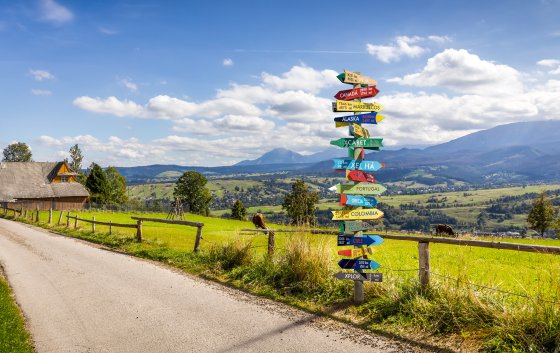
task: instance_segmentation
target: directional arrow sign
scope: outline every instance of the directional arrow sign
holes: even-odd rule
[[[369,269],[374,270],[380,267],[381,265],[375,261],[373,260],[361,260],[345,259],[341,259],[338,263],[339,267],[343,268],[344,269],[367,270]]]
[[[332,103],[333,112],[377,112],[381,111],[384,107],[380,104],[376,102],[372,103],[359,102],[349,101],[344,101],[338,100]]]
[[[337,117],[334,118],[337,127],[342,126],[346,126],[350,123],[367,124],[376,124],[383,120],[385,117],[375,112],[371,112],[373,113],[360,114],[347,116]]]
[[[359,73],[346,70],[343,71],[345,72],[338,75],[337,74],[337,78],[343,83],[360,84],[365,84],[376,85],[377,81],[373,79],[363,76]]]
[[[366,172],[354,170],[346,170],[346,178],[347,180],[358,181],[364,182],[375,183],[375,176],[372,174]]]
[[[339,250],[337,255],[348,257],[358,257],[372,255],[373,253],[373,249],[368,247],[363,247],[365,248],[349,249]]]
[[[384,164],[375,161],[357,160],[351,159],[333,159],[334,164],[333,169],[359,170],[368,172],[372,171],[376,171],[384,167]]]
[[[382,138],[342,138],[330,141],[330,144],[346,148],[354,148],[359,147],[367,149],[373,149],[377,150],[384,145],[382,145]]]
[[[341,193],[355,195],[377,195],[382,193],[386,191],[386,187],[381,184],[377,184],[365,183],[361,182],[353,185],[343,184],[337,184],[337,193]]]
[[[348,205],[352,206],[365,207],[373,208],[377,205],[377,201],[374,197],[370,197],[350,195],[340,194],[340,206]]]
[[[365,209],[345,210],[341,210],[331,211],[333,215],[332,220],[374,220],[383,217],[383,212],[377,209],[373,208],[374,209]]]
[[[350,131],[351,135],[360,138],[369,138],[369,131],[365,128],[360,125],[353,123],[352,122]]]
[[[382,282],[382,273],[371,273],[349,272],[340,272],[335,274],[334,273],[333,277],[343,280],[345,279],[357,281],[363,281]]]
[[[345,222],[340,222],[340,231],[341,233],[348,232],[354,232],[372,229],[375,227],[375,224],[371,224],[366,222],[360,221],[343,221]]]
[[[339,91],[334,97],[338,100],[344,100],[346,101],[354,99],[368,98],[376,96],[380,91],[374,86],[369,86],[367,87],[358,88],[347,90]]]
[[[371,245],[376,246],[381,244],[384,240],[379,235],[371,234],[369,235],[359,237],[357,236],[338,235],[338,246],[362,245],[370,246]]]

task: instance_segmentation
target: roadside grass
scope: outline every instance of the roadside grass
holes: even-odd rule
[[[347,308],[332,315],[359,323],[365,327],[411,336],[411,332],[439,339],[450,335],[472,343],[487,352],[515,351],[520,352],[545,352],[560,348],[560,308],[560,279],[560,256],[440,244],[430,244],[432,285],[428,291],[420,291],[417,280],[418,263],[417,242],[386,240],[381,246],[375,248],[373,258],[383,266],[377,271],[383,273],[383,283],[365,283],[366,302],[360,306]],[[310,310],[325,314],[350,301],[353,283],[332,278],[332,273],[337,272],[336,236],[330,235],[313,235],[297,233],[276,233],[276,254],[271,258],[266,255],[267,237],[262,235],[240,235],[240,229],[254,227],[249,222],[220,219],[188,214],[186,220],[205,223],[200,253],[193,253],[196,228],[147,222],[143,223],[143,235],[146,241],[142,243],[135,243],[133,229],[113,229],[114,235],[107,235],[108,228],[97,225],[95,235],[91,231],[91,224],[80,222],[78,230],[73,230],[73,219],[68,230],[64,219],[61,226],[44,224],[48,214],[44,212],[40,214],[41,226],[127,252],[137,256],[165,262],[189,272],[216,279],[237,287]],[[112,212],[78,212],[81,218],[127,223],[134,223],[129,216],[138,214]],[[498,241],[548,245],[560,245],[558,240],[502,238]],[[490,287],[536,298],[535,300],[494,291]],[[166,214],[149,214],[148,217],[165,218]],[[57,221],[59,212],[54,212],[53,222]],[[473,286],[469,282],[484,286]]]
[[[20,311],[15,302],[10,288],[0,272],[0,352],[21,353],[33,353],[34,351],[31,344],[30,336],[25,327],[24,321]]]

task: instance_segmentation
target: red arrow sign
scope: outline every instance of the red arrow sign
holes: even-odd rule
[[[339,91],[334,97],[339,100],[344,100],[346,101],[354,99],[364,98],[368,98],[376,96],[380,91],[374,86],[369,86],[367,87],[358,88],[347,90]]]
[[[375,176],[372,174],[365,172],[357,170],[346,170],[346,176],[347,180],[350,180],[364,182],[375,183]]]

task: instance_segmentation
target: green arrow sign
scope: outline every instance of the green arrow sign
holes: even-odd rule
[[[382,143],[383,138],[341,138],[339,139],[330,141],[330,144],[345,148],[354,148],[359,147],[369,149],[378,149],[383,146]]]
[[[380,184],[374,184],[362,182],[353,185],[345,184],[337,184],[337,193],[341,193],[359,195],[375,195],[380,194],[386,191],[386,187]]]

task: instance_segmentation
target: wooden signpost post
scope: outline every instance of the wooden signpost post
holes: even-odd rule
[[[377,204],[376,198],[362,195],[378,195],[387,190],[383,185],[377,184],[375,176],[369,173],[380,169],[385,166],[381,162],[364,160],[366,149],[377,151],[382,147],[382,138],[370,138],[370,132],[360,124],[377,124],[385,118],[378,114],[384,107],[378,103],[367,103],[361,102],[361,98],[370,98],[376,96],[380,91],[374,86],[378,83],[370,78],[363,76],[358,72],[345,71],[336,77],[342,82],[355,85],[352,89],[339,91],[335,96],[337,100],[332,103],[333,112],[353,112],[354,115],[338,117],[334,118],[336,127],[348,126],[350,135],[355,138],[343,138],[331,141],[330,144],[344,148],[348,148],[348,155],[351,159],[334,159],[333,170],[338,171],[345,171],[346,178],[350,183],[338,184],[329,190],[336,190],[340,195],[340,205],[354,208],[332,211],[334,220],[340,221],[340,233],[338,237],[338,246],[353,246],[354,248],[339,250],[338,255],[356,258],[340,260],[338,264],[341,269],[353,269],[355,272],[341,272],[334,274],[335,278],[354,281],[354,302],[360,303],[364,302],[363,281],[382,282],[382,275],[378,273],[367,273],[362,271],[374,270],[380,267],[380,263],[368,258],[374,252],[367,246],[380,244],[384,241],[380,236],[373,234],[363,236],[363,230],[371,229],[376,225],[361,220],[378,220],[383,216],[383,212],[374,208]]]

